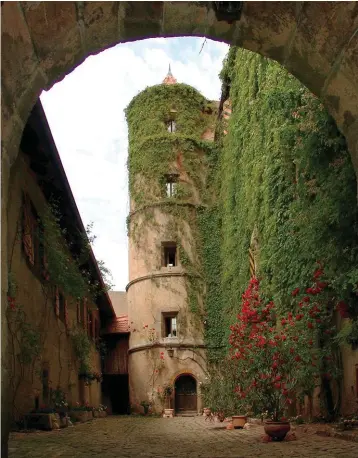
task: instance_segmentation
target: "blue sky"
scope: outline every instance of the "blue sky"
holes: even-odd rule
[[[56,144],[83,221],[85,225],[93,221],[93,233],[97,236],[93,249],[97,258],[105,261],[107,267],[111,270],[116,290],[123,290],[128,281],[128,244],[126,232],[126,218],[129,206],[127,172],[126,166],[128,143],[124,109],[133,97],[148,86],[161,83],[167,73],[169,62],[176,80],[193,86],[209,99],[218,100],[220,96],[220,82],[218,76],[222,66],[222,61],[228,50],[228,45],[207,40],[200,53],[205,38],[157,38],[118,45],[95,56],[91,56],[63,80],[55,85],[52,89],[41,94],[41,99]]]

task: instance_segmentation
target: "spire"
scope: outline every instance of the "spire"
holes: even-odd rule
[[[163,79],[163,84],[171,85],[172,84],[176,84],[177,82],[177,81],[172,74],[171,69],[171,67],[169,63],[169,68],[168,73],[164,80]]]

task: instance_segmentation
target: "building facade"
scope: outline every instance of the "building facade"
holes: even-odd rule
[[[209,102],[192,87],[177,83],[170,70],[162,84],[148,88],[133,99],[126,111],[129,131],[129,169],[130,213],[128,221],[129,247],[129,282],[127,286],[128,318],[130,329],[128,356],[130,403],[133,410],[142,412],[144,403],[151,403],[153,411],[161,412],[164,407],[171,407],[178,413],[186,411],[198,412],[201,408],[200,387],[206,376],[203,299],[204,287],[201,277],[202,268],[200,259],[197,220],[200,209],[205,203],[206,163],[213,142],[216,105]],[[167,405],[163,405],[163,391],[168,384],[174,388]]]
[[[18,156],[11,170],[10,205],[8,214],[9,268],[8,301],[6,309],[6,319],[9,332],[8,357],[5,363],[10,379],[10,412],[13,422],[17,422],[30,411],[43,412],[63,401],[73,406],[88,404],[97,408],[102,401],[101,386],[101,358],[98,346],[100,328],[116,317],[92,251],[88,249],[80,262],[81,249],[87,237],[57,151],[40,101],[38,101],[32,111],[24,131]],[[84,341],[87,346],[86,353],[81,353],[80,346]],[[55,201],[57,216],[53,213]]]

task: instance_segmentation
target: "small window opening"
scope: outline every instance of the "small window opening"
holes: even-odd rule
[[[167,175],[166,178],[166,193],[167,197],[175,197],[177,189],[178,175]]]
[[[43,369],[42,372],[42,397],[43,403],[47,404],[49,401],[49,370],[47,369]]]
[[[171,120],[168,122],[167,123],[167,128],[168,132],[173,133],[176,131],[176,125],[175,121]]]
[[[65,299],[64,295],[60,292],[59,293],[59,317],[61,321],[65,322]]]
[[[176,315],[174,316],[165,316],[164,319],[164,337],[177,337],[177,319]]]
[[[164,263],[162,264],[166,267],[175,267],[177,264],[177,249],[175,244],[171,244],[169,245],[164,245],[163,248],[163,255],[164,253],[163,259]]]

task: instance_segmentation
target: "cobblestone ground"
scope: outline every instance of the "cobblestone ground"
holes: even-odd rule
[[[248,430],[225,430],[225,424],[207,422],[203,417],[178,417],[171,419],[140,417],[113,416],[77,425],[73,427],[51,432],[21,433],[12,433],[9,446],[9,458],[16,458],[99,457],[105,458],[116,457],[176,457],[180,458],[211,457],[216,458],[239,457],[246,458],[273,457],[358,458],[358,444],[328,437],[321,437],[313,434],[299,435],[297,440],[278,443],[262,443],[263,427],[255,425]]]

